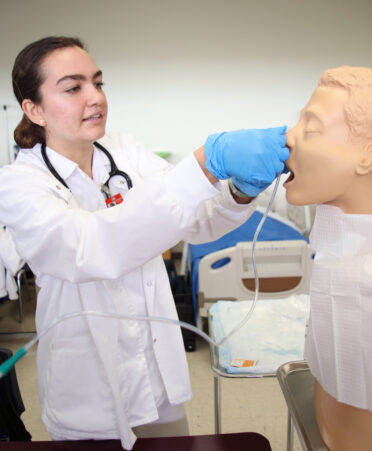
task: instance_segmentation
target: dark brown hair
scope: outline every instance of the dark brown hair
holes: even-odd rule
[[[16,57],[12,72],[12,81],[14,94],[21,106],[24,99],[29,99],[38,105],[41,101],[40,87],[44,81],[41,66],[46,56],[54,50],[75,46],[84,49],[86,48],[80,39],[76,38],[60,36],[50,36],[34,42],[25,47]],[[44,128],[30,121],[24,113],[22,120],[14,130],[14,138],[16,143],[22,148],[31,148],[38,143],[45,143],[45,132]]]

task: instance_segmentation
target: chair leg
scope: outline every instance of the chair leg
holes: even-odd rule
[[[293,451],[293,423],[291,415],[288,409],[288,413],[287,432],[287,451]]]
[[[220,379],[219,375],[215,374],[214,375],[214,395],[215,417],[215,433],[220,435],[221,431],[221,410],[220,389]]]
[[[22,289],[21,280],[24,279],[27,293],[28,299],[30,299],[27,282],[26,273],[25,269],[21,269],[17,272],[16,277],[18,293],[19,313],[19,322],[21,323],[23,320],[23,308]]]
[[[25,285],[24,285],[26,290],[27,298],[27,299],[30,303],[31,299],[31,296],[29,287],[29,283],[28,282],[26,270],[24,270],[24,279]]]

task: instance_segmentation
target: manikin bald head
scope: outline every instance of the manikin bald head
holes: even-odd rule
[[[348,92],[348,98],[345,103],[344,110],[346,119],[350,132],[352,138],[360,138],[370,140],[372,139],[372,69],[364,67],[341,66],[337,68],[329,69],[323,72],[318,83],[318,87],[338,87],[344,89]]]

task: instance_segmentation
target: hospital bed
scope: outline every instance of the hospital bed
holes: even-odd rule
[[[257,305],[247,324],[219,348],[211,347],[211,364],[214,375],[215,422],[215,433],[221,433],[221,416],[220,377],[238,378],[245,377],[274,377],[278,367],[288,361],[302,359],[305,330],[309,311],[309,288],[313,257],[313,252],[308,243],[307,237],[310,226],[302,233],[298,226],[272,214],[264,225],[255,249],[255,260],[260,287]],[[235,245],[220,249],[205,255],[200,259],[198,267],[198,285],[199,318],[208,317],[209,334],[217,342],[227,335],[249,312],[254,296],[255,284],[252,260],[252,241],[238,241]],[[243,233],[253,234],[263,213],[258,210],[243,226]],[[296,216],[301,219],[307,213],[296,210]],[[238,300],[243,302],[232,302],[228,300]]]
[[[255,248],[255,260],[259,283],[258,303],[248,323],[232,337],[218,348],[211,346],[211,364],[214,375],[215,422],[215,433],[221,433],[221,416],[220,377],[238,378],[275,376],[278,367],[288,361],[302,358],[305,331],[309,310],[309,288],[313,257],[313,252],[308,243],[308,239],[312,223],[310,207],[297,207],[289,205],[282,197],[278,203],[274,205],[260,232]],[[261,202],[256,210],[243,225],[216,241],[200,245],[189,245],[188,250],[188,257],[197,323],[208,317],[209,336],[217,342],[226,336],[245,316],[250,309],[254,297],[255,283],[252,258],[253,237],[269,201],[270,193],[266,193],[266,202]]]
[[[221,433],[221,418],[220,377],[238,378],[275,376],[278,366],[288,361],[302,358],[305,330],[309,309],[309,288],[313,257],[313,252],[308,243],[308,238],[312,224],[310,207],[294,207],[282,200],[279,205],[274,203],[272,211],[263,226],[258,238],[255,249],[255,262],[260,284],[258,302],[251,318],[245,326],[219,348],[211,347],[211,364],[214,375],[215,433]],[[190,245],[188,258],[198,322],[207,316],[210,336],[217,342],[229,333],[240,322],[250,309],[254,295],[255,283],[252,262],[252,240],[270,197],[269,192],[266,205],[261,204],[245,224],[216,241],[197,246]],[[230,302],[238,300],[243,302]]]

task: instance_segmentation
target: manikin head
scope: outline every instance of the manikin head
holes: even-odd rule
[[[295,205],[316,204],[327,204],[337,206],[345,213],[361,213],[372,214],[372,68],[342,66],[338,68],[326,70],[321,76],[318,86],[307,104],[303,109],[298,123],[287,132],[287,145],[290,150],[290,157],[286,164],[292,173],[284,185],[288,202]]]

